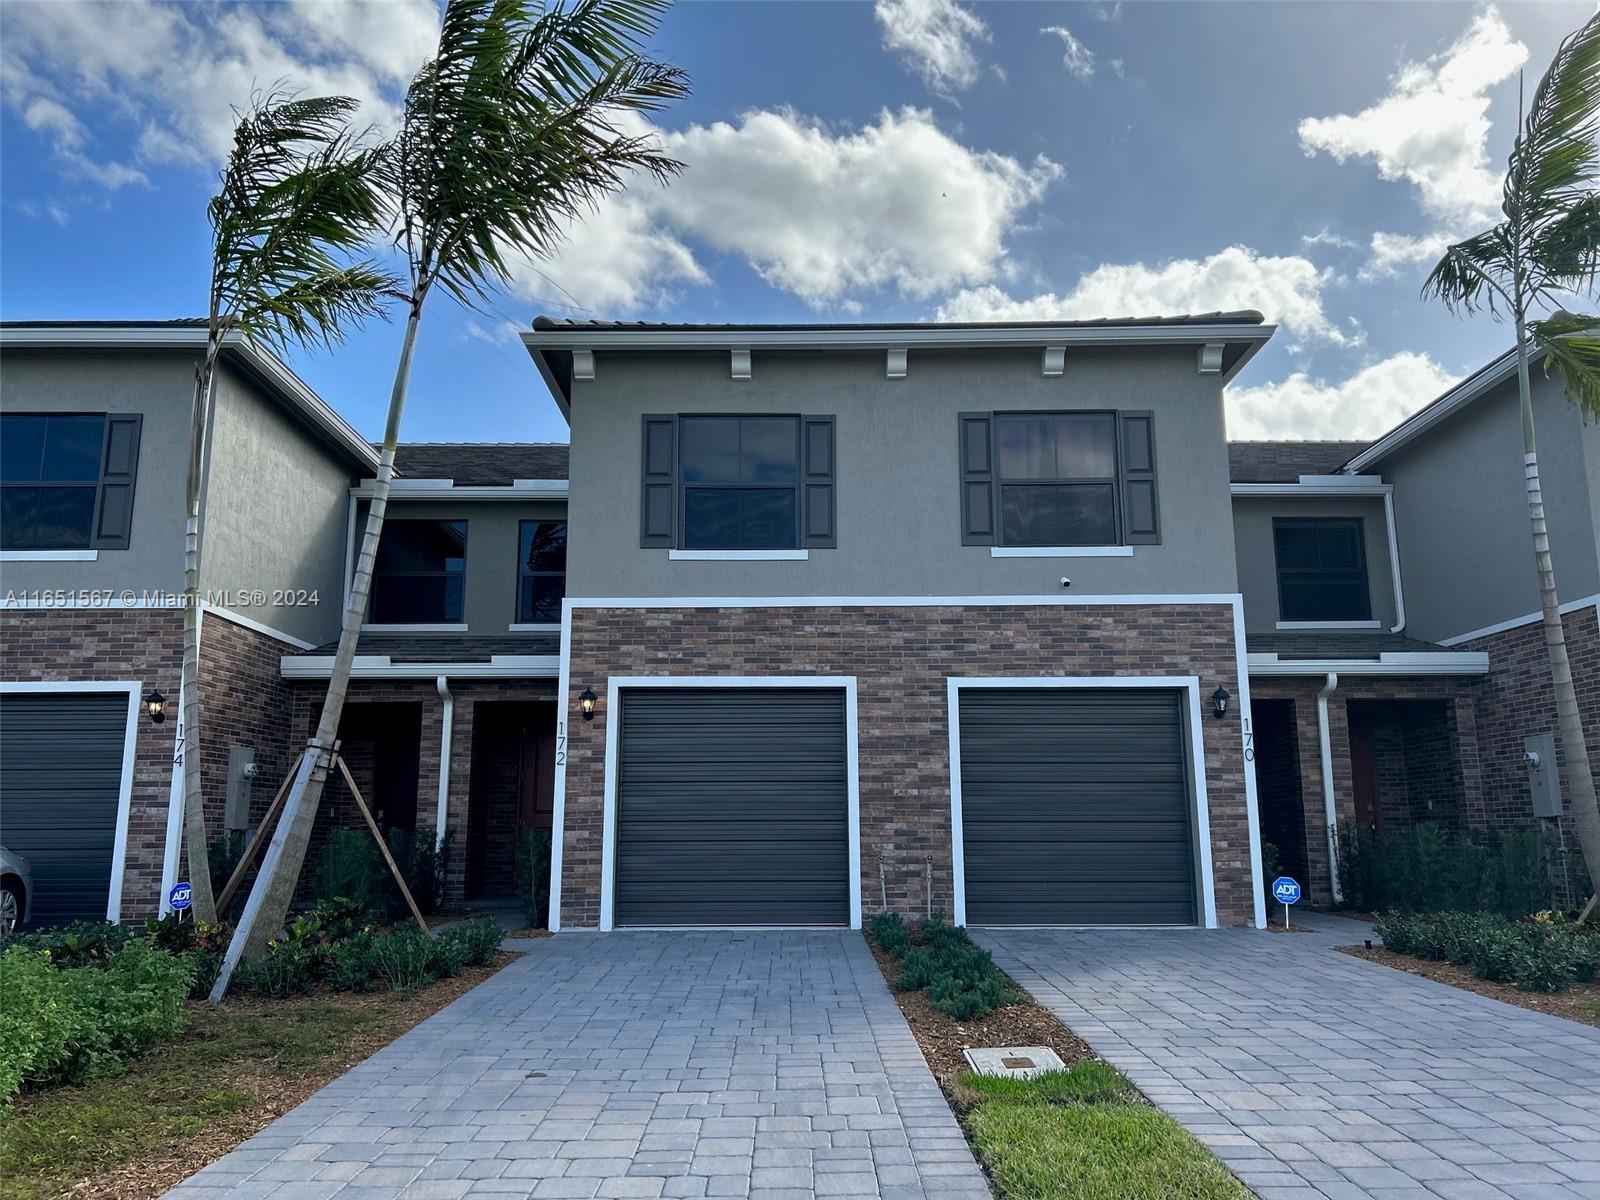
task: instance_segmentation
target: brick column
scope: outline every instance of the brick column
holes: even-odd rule
[[[1317,688],[1311,687],[1293,698],[1306,843],[1306,858],[1309,878],[1303,882],[1309,899],[1315,904],[1327,906],[1332,904],[1331,879],[1326,812],[1321,766],[1320,735],[1315,696]]]

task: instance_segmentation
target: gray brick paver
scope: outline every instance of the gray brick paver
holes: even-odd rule
[[[1311,918],[1314,932],[1285,936],[1249,930],[981,930],[974,933],[1013,977],[1270,1200],[1411,1200],[1534,1200],[1544,1188],[1561,1200],[1600,1192],[1588,1173],[1600,1159],[1600,1031],[1336,953],[1333,947],[1359,942],[1363,930],[1353,923]]]
[[[242,1199],[293,1186],[349,1200],[477,1196],[644,1198],[875,1196],[962,1200],[989,1196],[983,1177],[859,933],[844,931],[566,934],[532,943],[526,955],[331,1084],[258,1136],[173,1190],[177,1200]]]

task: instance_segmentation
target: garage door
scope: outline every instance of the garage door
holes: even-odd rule
[[[82,919],[100,920],[106,918],[129,705],[125,693],[23,694],[0,694],[0,845],[29,859],[33,881],[32,924],[48,925]]]
[[[1190,924],[1196,921],[1195,874],[1181,692],[1131,689],[1008,688],[959,691],[960,769],[967,920],[974,924]]]
[[[623,689],[618,767],[614,915],[616,925],[843,925],[849,922],[848,821],[844,700],[843,689],[707,688]]]

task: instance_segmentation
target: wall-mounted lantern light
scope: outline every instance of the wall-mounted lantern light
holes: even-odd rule
[[[145,699],[148,716],[153,723],[159,724],[165,721],[165,698],[159,690],[152,690]]]
[[[580,708],[583,719],[587,721],[593,719],[598,698],[591,688],[586,687],[579,697]]]
[[[1214,714],[1219,718],[1225,716],[1228,710],[1230,694],[1226,689],[1219,686],[1211,697]]]

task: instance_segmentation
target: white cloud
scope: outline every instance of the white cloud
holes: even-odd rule
[[[37,130],[48,135],[69,170],[110,188],[144,179],[142,167],[173,162],[209,166],[221,160],[230,146],[236,106],[247,104],[253,92],[279,86],[309,94],[347,94],[362,102],[361,120],[393,129],[403,87],[431,50],[437,35],[438,10],[433,0],[355,0],[340,5],[308,0],[273,5],[173,6],[141,0],[114,3],[15,4],[7,7],[6,48],[0,60],[0,96]],[[97,160],[91,144],[102,123],[137,128],[135,164]]]
[[[1039,32],[1043,35],[1059,38],[1063,45],[1062,63],[1067,72],[1082,81],[1087,81],[1094,73],[1094,54],[1067,27],[1056,25],[1041,28]],[[1117,74],[1122,74],[1118,61]]]
[[[1322,308],[1322,291],[1334,276],[1302,256],[1264,256],[1248,247],[1235,245],[1204,259],[1176,259],[1154,266],[1139,263],[1102,265],[1082,276],[1070,291],[1015,299],[993,285],[963,290],[942,304],[937,315],[942,320],[1038,320],[1182,314],[1255,307],[1297,339],[1351,346],[1360,342],[1359,332],[1347,333],[1333,323]]]
[[[1333,232],[1331,228],[1326,226],[1322,229],[1309,235],[1302,235],[1300,241],[1303,247],[1309,249],[1321,246],[1345,250],[1350,250],[1358,248],[1359,244],[1353,240]]]
[[[1479,13],[1453,46],[1423,61],[1404,63],[1393,77],[1387,95],[1358,113],[1302,120],[1297,131],[1305,154],[1327,153],[1342,163],[1355,158],[1371,159],[1384,180],[1409,183],[1415,190],[1419,207],[1437,226],[1434,232],[1417,237],[1386,233],[1374,234],[1371,258],[1361,274],[1363,279],[1383,278],[1434,255],[1463,231],[1496,219],[1500,197],[1500,178],[1490,167],[1487,151],[1491,89],[1513,76],[1528,58],[1528,48],[1514,37],[1497,11],[1491,7]]]
[[[945,94],[973,86],[981,70],[976,45],[991,40],[988,28],[979,17],[953,0],[875,0],[874,14],[882,31],[884,47],[905,59],[909,67],[935,92]]]
[[[656,304],[682,286],[709,282],[689,243],[742,258],[769,283],[817,307],[848,307],[856,293],[887,287],[914,299],[993,280],[1006,270],[1006,235],[1062,174],[1060,166],[1042,157],[1027,165],[1005,155],[968,149],[940,131],[926,110],[883,111],[869,126],[839,130],[789,110],[748,112],[740,120],[659,133],[662,146],[688,168],[664,190],[642,178],[573,230],[573,239],[539,269],[580,308],[632,310]],[[551,295],[551,284],[528,283],[529,294]]]
[[[1253,387],[1230,387],[1225,391],[1228,437],[1235,439],[1353,439],[1378,437],[1435,398],[1457,379],[1425,353],[1401,352],[1366,366],[1341,382],[1332,382],[1297,371],[1280,381]]]

